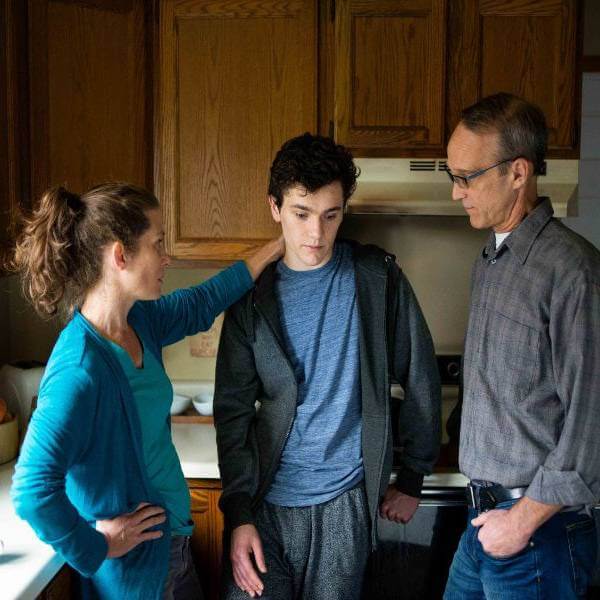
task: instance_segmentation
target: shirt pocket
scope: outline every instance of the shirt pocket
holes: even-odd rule
[[[509,402],[526,398],[530,393],[540,368],[540,358],[539,354],[541,334],[538,330],[496,310],[488,310],[484,315],[484,321],[482,331],[486,334],[480,336],[478,352],[480,359],[480,367],[489,386],[494,392],[496,398],[506,398]]]

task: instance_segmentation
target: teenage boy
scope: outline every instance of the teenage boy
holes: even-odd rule
[[[408,523],[417,507],[424,474],[430,473],[438,452],[440,433],[440,387],[431,336],[410,285],[391,255],[378,248],[335,239],[348,201],[356,186],[357,169],[349,152],[330,139],[306,134],[287,141],[277,154],[271,169],[268,198],[273,219],[281,225],[286,247],[284,258],[263,272],[254,289],[230,309],[225,317],[217,361],[215,419],[223,491],[220,503],[226,522],[223,596],[229,600],[260,596],[271,599],[345,600],[359,598],[368,556],[376,543],[376,515],[399,522]],[[390,379],[400,382],[406,393],[400,409],[400,437],[404,449],[394,486],[388,486],[392,467],[392,431],[390,419]]]

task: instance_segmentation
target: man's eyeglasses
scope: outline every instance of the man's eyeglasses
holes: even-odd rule
[[[505,159],[494,164],[488,167],[474,172],[470,174],[465,176],[455,175],[446,167],[446,171],[452,183],[457,185],[459,188],[464,189],[468,188],[469,182],[478,177],[482,175],[488,171],[501,165],[505,163],[514,161],[517,158],[512,158],[510,159]]]

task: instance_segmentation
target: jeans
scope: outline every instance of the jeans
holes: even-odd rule
[[[553,516],[536,531],[525,548],[516,554],[505,558],[494,558],[486,553],[477,538],[478,528],[472,526],[470,522],[478,513],[470,508],[467,528],[462,536],[452,563],[443,600],[523,600],[527,599],[550,600],[566,600],[585,597],[596,559],[597,545],[594,520],[589,516],[572,512],[561,512]],[[517,501],[513,500],[497,504],[497,509],[508,509]]]
[[[203,592],[196,572],[191,553],[190,536],[176,535],[172,537],[171,543],[168,574],[163,595],[163,600],[203,600]]]

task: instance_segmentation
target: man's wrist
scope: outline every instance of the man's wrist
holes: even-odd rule
[[[511,525],[525,537],[530,538],[538,528],[555,514],[561,510],[562,506],[545,504],[531,499],[527,497],[523,497],[509,509],[508,514],[511,521]]]

